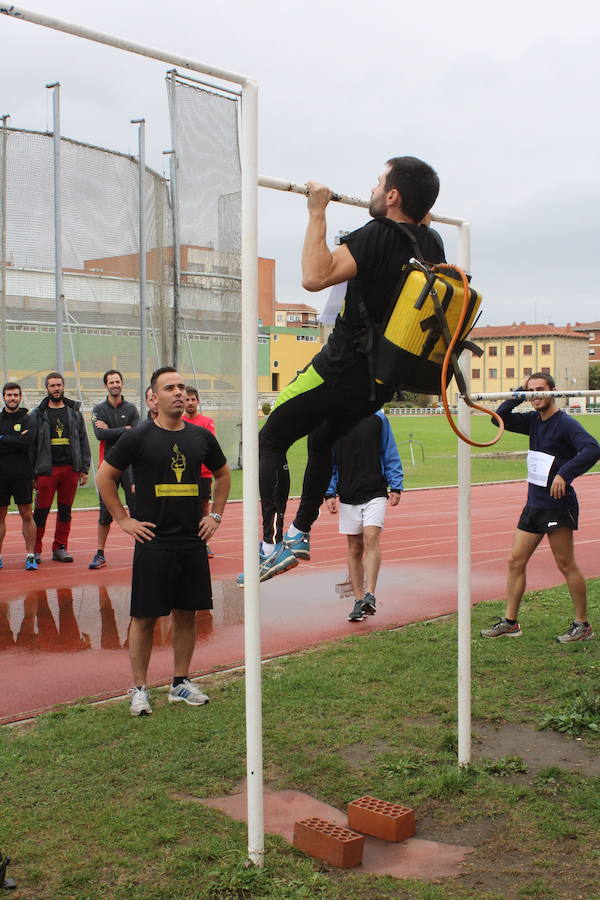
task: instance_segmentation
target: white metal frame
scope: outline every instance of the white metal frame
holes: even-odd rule
[[[255,865],[262,866],[264,858],[264,832],[260,624],[258,554],[258,433],[256,427],[258,360],[256,329],[258,318],[257,229],[257,186],[305,194],[305,186],[257,174],[258,84],[251,77],[41,14],[21,7],[0,5],[1,14],[166,63],[241,86],[242,106],[240,147],[241,155],[242,237],[242,418],[244,429],[243,451],[244,549],[245,654],[248,817],[248,856]],[[462,616],[469,615],[468,633],[470,629],[470,582],[466,590],[470,569],[470,540],[459,549],[459,631]],[[434,221],[455,226],[459,229],[458,265],[468,271],[470,267],[470,234],[468,222],[458,218],[434,215]],[[467,643],[459,638],[459,721],[461,706],[471,708],[466,676]],[[459,441],[459,477],[464,477],[470,462],[469,448]],[[367,208],[368,201],[343,195],[335,195],[334,200],[347,204]],[[458,415],[466,434],[469,426],[468,408],[462,403],[465,408]]]

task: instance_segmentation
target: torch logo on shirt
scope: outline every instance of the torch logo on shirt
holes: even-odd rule
[[[55,427],[56,435],[59,439],[62,438],[64,430],[64,424],[63,424],[61,419],[57,418]]]
[[[178,483],[181,483],[181,479],[186,467],[186,457],[178,448],[177,443],[173,447],[174,457],[173,455],[171,462],[171,467],[176,477]]]

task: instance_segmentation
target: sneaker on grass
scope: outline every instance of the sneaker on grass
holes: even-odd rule
[[[358,622],[362,621],[364,617],[363,606],[363,600],[357,599],[351,612],[348,616],[348,622]]]
[[[503,617],[495,622],[490,629],[485,629],[480,631],[481,637],[488,638],[495,638],[505,636],[510,637],[521,636],[522,632],[518,622],[511,624]]]
[[[94,556],[88,568],[93,570],[98,569],[106,565],[106,559],[103,553],[97,552]]]
[[[209,697],[200,691],[198,687],[188,679],[186,679],[176,687],[171,685],[169,690],[168,697],[169,702],[186,702],[188,705],[197,706],[203,705],[209,702]]]
[[[142,688],[134,687],[128,692],[131,699],[130,712],[132,716],[140,716],[149,715],[153,712],[149,702],[149,698],[147,690],[143,687]]]
[[[556,641],[560,643],[564,643],[582,640],[588,640],[593,639],[595,635],[590,624],[586,624],[573,621],[565,633],[556,637]]]
[[[373,594],[369,592],[366,592],[362,601],[362,611],[364,615],[374,615],[376,612],[376,600]]]
[[[306,560],[310,560],[310,533],[306,532],[299,532],[295,535],[291,537],[287,531],[283,538],[283,543],[284,547],[291,551],[296,559]]]

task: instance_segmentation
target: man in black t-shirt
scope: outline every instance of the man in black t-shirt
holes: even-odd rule
[[[367,357],[358,342],[363,325],[361,314],[362,304],[374,325],[381,323],[398,283],[403,265],[415,255],[415,241],[422,257],[430,263],[444,262],[443,245],[438,235],[423,224],[438,195],[440,181],[431,166],[413,157],[399,157],[389,160],[371,195],[369,211],[374,220],[342,238],[342,244],[331,253],[326,243],[326,208],[333,195],[328,187],[308,181],[308,222],[302,256],[303,287],[312,292],[347,281],[344,305],[326,345],[278,398],[259,438],[260,455],[259,477],[263,519],[263,540],[260,552],[260,578],[261,582],[296,566],[299,559],[310,559],[310,533],[331,475],[331,446],[363,418],[379,409],[394,394],[394,388],[372,383]],[[286,455],[289,446],[308,434],[308,459],[304,477],[301,502],[295,520],[284,536],[282,522],[290,484]],[[243,585],[243,574],[237,581]]]
[[[171,614],[173,623],[174,677],[168,696],[170,702],[181,701],[196,707],[209,700],[188,677],[196,636],[195,611],[213,608],[206,543],[220,524],[230,487],[229,469],[217,440],[208,430],[183,422],[185,384],[175,369],[165,366],[154,373],[151,381],[157,409],[157,418],[144,422],[122,436],[108,452],[98,471],[96,483],[108,511],[123,531],[135,538],[131,600],[131,625],[129,633],[129,648],[134,684],[131,694],[131,715],[145,715],[151,713],[146,684],[156,618]],[[118,498],[117,485],[122,473],[131,464],[136,487],[135,518],[130,517]],[[211,512],[203,517],[199,484],[201,466],[205,462],[215,478]]]

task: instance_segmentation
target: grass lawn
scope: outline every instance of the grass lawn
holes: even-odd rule
[[[213,702],[200,710],[168,706],[164,693],[155,692],[153,717],[132,720],[126,703],[60,708],[29,725],[0,730],[0,849],[14,859],[8,871],[18,881],[17,897],[75,900],[184,900],[313,900],[359,900],[535,897],[552,898],[600,898],[600,777],[569,763],[571,750],[600,750],[600,645],[597,640],[563,647],[552,640],[570,620],[570,604],[563,588],[526,595],[522,613],[522,639],[473,642],[473,731],[480,758],[462,772],[456,766],[456,623],[455,618],[344,639],[264,666],[264,744],[266,780],[272,788],[301,790],[341,808],[364,792],[416,808],[419,837],[477,845],[461,877],[434,884],[335,870],[301,855],[279,838],[267,836],[265,869],[245,868],[246,827],[185,798],[229,793],[245,775],[244,684],[240,674],[212,676],[205,683]],[[492,727],[537,728],[544,720],[575,734],[538,769],[516,755],[488,756],[477,737]],[[473,634],[502,609],[492,602],[474,608]],[[590,618],[599,621],[600,582],[590,583]]]
[[[405,473],[405,488],[413,488],[452,485],[457,484],[457,438],[451,430],[444,416],[390,416],[390,421],[399,449]],[[472,448],[472,479],[475,484],[524,478],[526,473],[524,457],[505,457],[497,455],[513,451],[527,451],[527,438],[506,432],[498,444],[491,448]],[[303,474],[306,462],[306,439],[302,439],[291,447],[288,456],[291,479],[291,496],[300,495]],[[472,416],[473,439],[481,441],[490,440],[497,432],[487,416]],[[98,497],[90,475],[90,485],[77,490],[74,508],[97,506]],[[600,441],[600,414],[576,417],[588,431]],[[232,471],[232,499],[242,499],[242,471]],[[410,436],[423,445],[425,461],[421,461],[420,448],[414,444],[415,466],[411,462],[409,445],[404,443]],[[88,428],[94,463],[97,467],[98,443],[89,424]],[[600,463],[591,470],[600,470]]]

